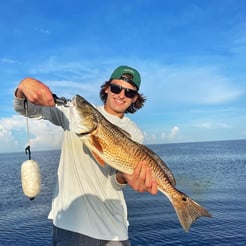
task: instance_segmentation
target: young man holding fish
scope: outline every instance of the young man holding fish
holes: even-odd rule
[[[27,78],[21,81],[15,93],[15,107],[16,111],[25,115],[24,102],[26,98],[28,102],[28,116],[51,121],[53,124],[61,126],[64,130],[64,138],[58,170],[58,178],[49,218],[53,220],[54,227],[53,240],[53,245],[67,246],[72,245],[81,246],[112,245],[130,245],[128,238],[128,229],[127,210],[122,189],[128,184],[134,189],[140,192],[148,191],[153,194],[157,194],[157,185],[151,174],[150,170],[144,161],[140,161],[134,171],[131,175],[120,172],[107,165],[103,166],[100,165],[100,159],[93,155],[83,144],[75,133],[78,126],[75,119],[71,116],[70,105],[56,105],[51,91],[44,83],[32,78]],[[143,135],[134,122],[125,116],[125,113],[133,113],[143,106],[145,99],[139,92],[141,80],[139,72],[132,67],[124,66],[120,66],[114,70],[109,80],[101,86],[100,96],[104,105],[97,108],[110,122],[118,126],[128,133],[134,141],[142,143],[143,139]]]

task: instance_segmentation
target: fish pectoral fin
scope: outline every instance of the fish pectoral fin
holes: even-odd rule
[[[102,152],[103,150],[103,149],[99,141],[98,142],[98,138],[93,135],[91,135],[90,138],[90,142],[98,151]]]
[[[105,165],[105,161],[98,156],[95,152],[91,152],[94,158],[98,163],[100,165],[104,167]]]
[[[102,147],[100,143],[96,137],[92,135],[90,139],[91,140],[91,144],[100,152],[104,152],[103,151]],[[91,151],[92,154],[95,159],[100,165],[104,167],[105,166],[105,162],[98,154],[93,151]]]

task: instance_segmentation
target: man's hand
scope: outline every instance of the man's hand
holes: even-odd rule
[[[123,180],[135,190],[139,192],[143,192],[147,191],[152,194],[156,194],[158,191],[158,186],[156,182],[152,177],[150,168],[147,165],[145,161],[141,161],[137,166],[134,171],[133,174],[130,175],[119,172],[117,178],[120,183],[122,183]]]
[[[16,91],[16,97],[21,98],[25,98],[25,97],[31,102],[38,105],[43,106],[54,106],[55,104],[54,99],[50,90],[46,85],[39,81],[35,79],[31,78],[24,78],[20,83]]]

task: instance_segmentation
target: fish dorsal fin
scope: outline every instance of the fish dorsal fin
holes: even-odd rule
[[[121,128],[118,129],[129,138],[131,138],[131,135],[127,132]]]
[[[115,129],[116,127],[117,129],[118,130],[123,134],[129,138],[131,138],[131,136],[128,132],[121,128],[116,125],[114,125]],[[111,122],[111,124],[112,124],[112,123]]]
[[[91,135],[91,138],[90,138],[92,142],[91,143],[99,152],[103,152],[102,146],[101,145],[97,138],[93,135]],[[92,154],[95,159],[101,166],[105,166],[105,161],[101,158],[100,157],[100,156],[93,151],[91,151]]]
[[[174,186],[176,185],[176,181],[174,176],[169,168],[165,162],[156,154],[150,149],[144,145],[136,143],[142,148],[142,149],[154,159],[163,170],[164,172],[167,176],[171,184]]]

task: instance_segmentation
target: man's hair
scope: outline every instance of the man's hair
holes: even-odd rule
[[[126,113],[132,113],[136,112],[136,111],[144,106],[144,101],[145,103],[146,99],[143,95],[143,94],[138,93],[138,97],[136,101],[129,106],[125,112]],[[100,93],[100,97],[103,103],[105,104],[107,99],[108,94],[104,91],[109,87],[111,82],[114,79],[110,79],[110,80],[105,82],[101,87]],[[127,74],[125,75],[127,76],[132,77]]]

